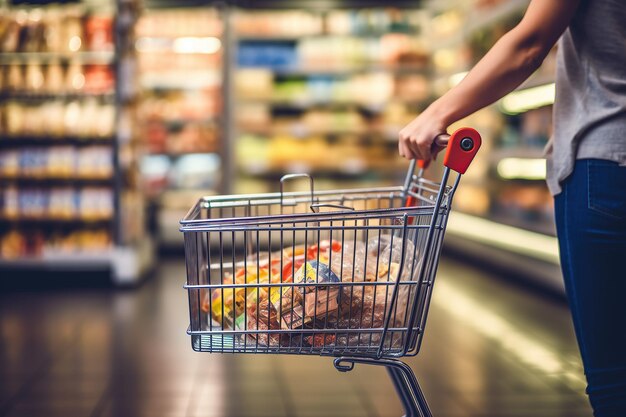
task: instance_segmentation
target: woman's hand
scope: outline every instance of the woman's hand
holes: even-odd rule
[[[443,148],[434,144],[435,138],[440,135],[446,133],[447,125],[442,118],[437,117],[436,113],[431,106],[402,129],[399,133],[399,141],[398,143],[399,153],[403,158],[422,160],[428,164]]]
[[[518,86],[537,69],[556,41],[567,27],[581,0],[531,0],[529,7],[520,23],[500,39],[459,84],[446,93],[400,131],[398,148],[400,155],[408,159],[419,159],[429,163],[441,148],[432,146],[436,136],[446,132],[449,125],[500,99]]]

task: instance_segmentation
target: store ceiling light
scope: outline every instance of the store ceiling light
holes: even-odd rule
[[[173,51],[177,53],[185,54],[213,54],[219,51],[221,47],[221,41],[215,37],[179,37],[174,40],[173,45]]]
[[[504,179],[517,179],[538,180],[542,180],[546,178],[546,163],[544,159],[538,158],[504,158],[497,163],[497,171],[499,176]]]
[[[524,89],[510,93],[501,100],[501,105],[502,109],[505,113],[514,115],[538,108],[553,104],[555,99],[555,83],[551,83],[545,85]]]

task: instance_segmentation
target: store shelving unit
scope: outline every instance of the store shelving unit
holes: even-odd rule
[[[309,8],[310,2],[245,2],[231,12],[232,42],[234,54],[231,64],[236,70],[230,90],[233,97],[230,140],[233,145],[233,171],[235,180],[229,186],[235,192],[257,192],[274,190],[281,172],[306,172],[323,180],[325,185],[358,186],[396,182],[406,168],[406,162],[397,157],[396,132],[430,102],[431,94],[427,81],[430,74],[430,61],[420,31],[426,17],[421,11],[405,7],[415,5],[391,3],[387,9],[375,8],[372,3],[349,2]]]
[[[150,237],[144,229],[143,199],[139,185],[137,166],[138,152],[133,114],[135,105],[134,51],[131,47],[139,3],[133,0],[90,0],[73,2],[40,1],[33,4],[16,1],[0,2],[4,31],[0,48],[0,70],[2,85],[0,95],[0,271],[86,271],[108,269],[116,284],[132,284],[141,278],[152,259]]]
[[[209,195],[224,192],[222,169],[225,164],[224,123],[222,102],[224,77],[223,38],[224,15],[221,9],[207,4],[202,7],[186,7],[188,2],[152,3],[147,4],[155,7],[145,11],[138,24],[138,38],[136,44],[139,56],[140,84],[143,91],[141,103],[140,119],[147,153],[142,162],[142,169],[156,217],[155,221],[160,245],[168,247],[172,246],[180,248],[182,244],[178,231],[178,222],[199,195]]]

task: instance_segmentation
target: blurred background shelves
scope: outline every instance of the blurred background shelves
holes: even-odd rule
[[[150,236],[145,229],[143,194],[140,184],[134,102],[138,91],[135,72],[134,27],[140,8],[139,1],[91,0],[71,2],[45,1],[34,2],[2,1],[0,59],[0,270],[15,268],[39,270],[70,268],[87,271],[109,267],[113,282],[131,284],[139,280],[151,262]],[[123,258],[142,267],[123,271],[115,266],[121,252]]]
[[[106,233],[110,248],[136,246],[153,235],[160,248],[182,250],[177,222],[201,195],[278,191],[280,175],[291,172],[312,173],[319,188],[368,187],[401,183],[409,163],[397,155],[397,132],[452,86],[456,85],[499,37],[519,21],[528,0],[396,1],[385,4],[373,1],[318,2],[314,1],[228,1],[224,2],[95,0],[28,5],[2,1],[4,27],[0,51],[0,201],[3,211],[50,212],[57,210],[80,213],[82,192],[107,193],[112,220],[98,227]],[[486,139],[455,200],[457,211],[478,220],[483,227],[503,225],[554,239],[553,203],[545,185],[544,148],[552,131],[556,51],[552,51],[536,74],[503,100],[459,123],[476,127]],[[22,233],[24,241],[46,240],[63,228],[45,220],[28,222],[23,215],[20,225],[3,222],[0,237]],[[73,222],[72,233],[81,231],[81,221]],[[466,233],[462,240],[479,243]],[[293,189],[306,186],[295,181]],[[89,233],[93,225],[83,225]]]
[[[283,4],[282,9],[275,5],[273,10],[235,10],[232,15],[233,44],[237,47],[233,60],[236,70],[233,80],[234,111],[232,116],[234,143],[233,170],[237,175],[232,188],[236,192],[274,191],[281,172],[309,172],[326,186],[366,186],[399,183],[408,165],[397,156],[395,139],[400,128],[427,105],[432,98],[428,80],[431,71],[430,58],[421,33],[427,15],[423,10],[413,9],[377,8],[354,4],[344,4],[321,11],[307,9],[301,4]],[[378,160],[386,160],[385,166],[377,165]]]
[[[178,231],[179,221],[199,196],[226,192],[221,171],[226,165],[226,129],[223,103],[226,90],[223,82],[226,63],[223,58],[223,32],[225,16],[222,11],[209,5],[201,7],[183,7],[174,2],[145,11],[138,22],[136,48],[139,58],[140,83],[143,89],[139,113],[146,153],[141,162],[144,183],[149,197],[151,223],[155,229],[157,241],[162,248],[183,249]]]

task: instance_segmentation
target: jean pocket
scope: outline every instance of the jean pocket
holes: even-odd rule
[[[620,166],[616,162],[601,160],[589,160],[587,165],[588,169],[588,208],[597,212],[618,219],[626,219],[626,167]]]

